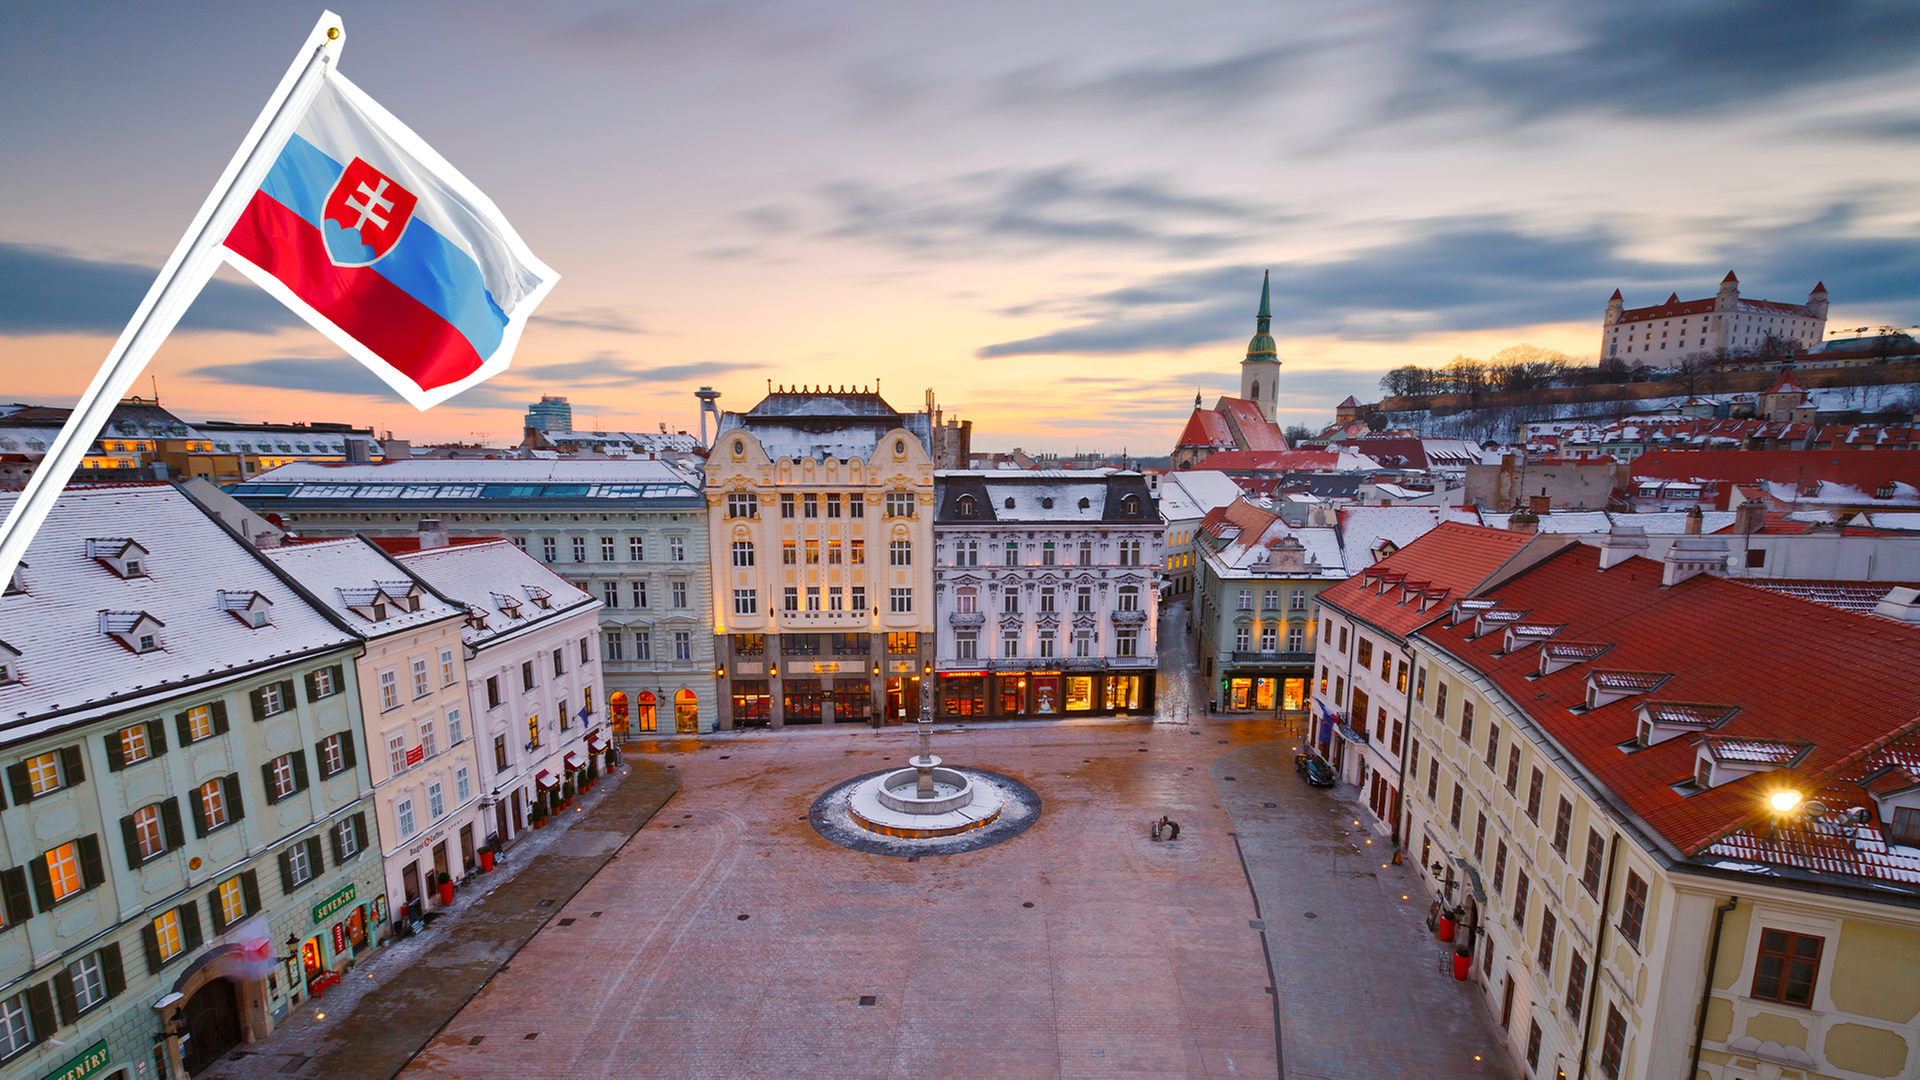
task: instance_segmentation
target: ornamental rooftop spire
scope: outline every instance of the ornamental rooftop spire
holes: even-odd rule
[[[1277,350],[1275,342],[1270,333],[1271,315],[1270,294],[1270,272],[1263,272],[1263,283],[1261,300],[1257,316],[1257,331],[1250,341],[1246,359],[1248,361],[1277,358]]]

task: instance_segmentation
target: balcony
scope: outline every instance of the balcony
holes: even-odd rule
[[[1112,613],[1112,621],[1117,626],[1142,626],[1146,620],[1146,613],[1142,610],[1117,610]]]
[[[1260,650],[1256,651],[1235,651],[1230,654],[1232,663],[1237,664],[1262,665],[1286,665],[1309,666],[1313,663],[1315,653],[1308,651],[1298,651]]]
[[[984,612],[956,612],[950,614],[949,618],[952,625],[956,627],[979,627],[985,624],[986,616]]]

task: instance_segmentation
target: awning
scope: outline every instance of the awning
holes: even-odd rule
[[[564,764],[567,771],[578,771],[585,768],[585,762],[576,751],[568,751],[564,757]]]
[[[553,790],[559,787],[559,780],[550,770],[538,770],[535,779],[537,788],[541,790]]]
[[[600,753],[604,751],[605,745],[603,734],[597,730],[588,734],[586,746],[590,753]]]

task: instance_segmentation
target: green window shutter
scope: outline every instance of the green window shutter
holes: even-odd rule
[[[176,713],[176,728],[179,744],[184,747],[193,741],[188,712]]]
[[[107,994],[110,999],[125,991],[126,982],[120,946],[117,942],[100,949],[100,957]]]
[[[356,813],[353,818],[353,823],[357,844],[357,849],[362,851],[366,850],[367,842],[367,833],[364,813]]]
[[[351,729],[341,732],[342,761],[346,769],[353,769],[357,764],[353,735]]]
[[[253,718],[256,723],[267,719],[263,700],[264,694],[262,689],[256,689],[249,692],[249,700]]]
[[[226,701],[222,700],[216,700],[211,703],[211,717],[215,734],[225,734],[229,729]]]
[[[274,766],[271,761],[261,766],[264,796],[268,805],[276,805],[279,800],[274,781]]]
[[[25,992],[32,1024],[34,1040],[36,1045],[51,1037],[58,1028],[51,991],[47,982],[28,987]]]
[[[54,973],[51,983],[54,998],[57,1003],[62,1025],[73,1025],[79,1017],[79,1010],[70,971],[63,968]]]
[[[291,679],[280,682],[281,699],[284,711],[291,712],[295,710],[297,699],[295,695],[294,683]]]
[[[217,935],[225,932],[227,925],[225,921],[223,907],[220,900],[220,891],[217,886],[208,893],[210,920],[213,932]]]
[[[138,870],[144,861],[139,848],[138,831],[136,827],[134,814],[121,818],[123,837],[129,869]]]
[[[0,896],[4,901],[6,922],[10,926],[19,925],[32,917],[33,911],[28,894],[26,869],[22,866],[0,871]]]
[[[81,864],[84,888],[91,889],[104,883],[104,872],[100,839],[98,834],[90,834],[79,839],[77,846]]]
[[[315,673],[308,672],[303,675],[306,698],[309,703],[319,700],[317,680]]]
[[[7,767],[7,775],[15,806],[24,806],[32,800],[33,794],[25,763],[21,762]]]
[[[170,797],[159,805],[165,841],[168,851],[176,850],[184,844],[184,834],[178,801],[177,797]]]
[[[59,752],[61,759],[64,786],[71,787],[84,782],[85,778],[81,748],[77,746],[60,747]]]
[[[43,912],[50,910],[55,903],[47,857],[43,854],[29,861],[28,868],[32,876],[36,904],[38,909]]]
[[[157,974],[161,971],[164,963],[160,953],[157,932],[152,922],[148,921],[142,928],[143,943],[150,973]]]
[[[241,874],[241,884],[245,908],[249,915],[258,912],[261,908],[261,903],[256,870],[249,869]]]
[[[125,767],[124,754],[124,744],[119,732],[111,732],[104,737],[104,746],[107,754],[109,770],[114,773],[120,771]]]
[[[342,844],[342,829],[351,827],[350,822],[344,822],[327,832],[332,847],[334,863],[337,866],[345,861],[345,853]]]
[[[196,787],[189,791],[190,806],[195,824],[195,831],[196,837],[203,838],[209,834],[204,797],[200,788]]]
[[[178,908],[183,935],[184,952],[190,953],[204,944],[198,914],[197,904],[189,903]]]
[[[244,819],[245,815],[242,799],[242,789],[239,774],[230,774],[222,779],[229,808],[229,816],[232,821],[238,821]]]
[[[305,750],[295,750],[292,755],[292,765],[296,792],[306,790],[309,785],[309,778]]]
[[[291,850],[281,852],[278,857],[283,889],[283,895],[290,895],[295,892],[296,886],[293,877],[291,862]]]
[[[330,668],[332,677],[331,682],[336,694],[341,693],[344,689],[344,669],[342,665],[335,665]]]
[[[319,878],[324,865],[322,861],[321,845],[317,836],[304,841],[307,846],[314,877]]]
[[[163,755],[168,751],[167,741],[164,723],[157,719],[146,723],[150,753],[156,757]]]

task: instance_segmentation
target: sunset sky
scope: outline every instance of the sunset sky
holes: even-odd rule
[[[151,366],[163,403],[187,420],[348,420],[416,439],[517,439],[524,405],[546,392],[570,396],[579,428],[694,429],[699,384],[723,390],[722,408],[749,408],[772,383],[872,384],[901,409],[918,408],[926,389],[975,426],[975,448],[1166,452],[1196,393],[1234,392],[1264,269],[1272,269],[1284,423],[1324,424],[1342,396],[1376,397],[1384,368],[1531,343],[1591,358],[1607,296],[1618,286],[1632,305],[1709,295],[1730,268],[1747,296],[1801,302],[1817,279],[1832,291],[1832,327],[1920,323],[1920,12],[1910,0],[1574,2],[1129,3],[977,1],[965,4],[686,0],[642,4],[334,3],[348,29],[341,69],[485,189],[561,281],[528,329],[511,371],[423,415],[230,270],[222,272]],[[84,388],[321,11],[317,4],[6,4],[0,102],[0,401],[68,403]]]

